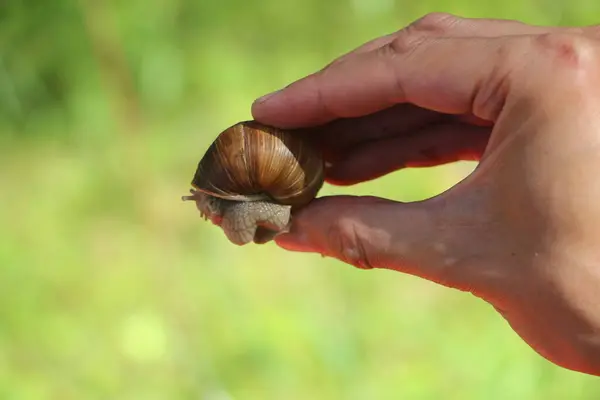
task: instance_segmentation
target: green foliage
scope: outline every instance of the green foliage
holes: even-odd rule
[[[372,38],[391,32],[430,11],[448,11],[465,16],[519,19],[536,24],[591,24],[600,11],[596,0],[486,2],[431,0],[420,2],[385,0],[226,1],[142,0],[125,1],[7,0],[0,7],[0,250],[0,398],[5,399],[400,399],[502,399],[511,395],[519,399],[596,399],[600,394],[598,380],[554,367],[529,349],[493,310],[473,297],[390,271],[364,272],[315,255],[287,253],[273,245],[234,248],[216,228],[200,220],[192,204],[178,201],[186,192],[198,158],[221,129],[248,116],[252,99],[320,68],[335,57]],[[449,187],[473,168],[461,164],[428,170],[403,171],[380,180],[350,188],[327,187],[322,194],[348,193],[377,195],[406,201],[425,198]]]

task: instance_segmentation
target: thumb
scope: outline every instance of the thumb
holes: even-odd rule
[[[293,251],[318,253],[333,258],[362,269],[382,268],[396,270],[427,279],[451,287],[469,290],[470,283],[466,283],[466,268],[462,268],[465,263],[477,256],[477,247],[472,241],[479,235],[477,225],[464,219],[473,217],[472,210],[467,210],[463,213],[456,212],[456,207],[449,207],[447,198],[442,195],[436,198],[420,202],[402,203],[374,197],[334,196],[315,199],[310,205],[294,214],[291,230],[287,233],[278,236],[274,241],[282,248]]]

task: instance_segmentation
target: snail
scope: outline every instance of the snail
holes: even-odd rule
[[[201,217],[221,227],[229,241],[240,246],[249,243],[264,244],[274,239],[277,235],[289,231],[291,224],[292,212],[305,206],[313,200],[324,183],[324,165],[322,155],[303,138],[288,131],[261,124],[253,120],[236,123],[220,133],[199,162],[191,184],[190,194],[181,198],[185,201],[195,201]]]

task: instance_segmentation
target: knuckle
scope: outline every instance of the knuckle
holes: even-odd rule
[[[410,30],[403,30],[386,46],[382,47],[382,51],[388,55],[405,55],[409,54],[413,52],[427,40],[428,35],[424,33],[411,32]]]
[[[353,221],[346,219],[341,219],[334,222],[330,227],[329,237],[332,249],[330,249],[333,254],[336,254],[341,261],[361,269],[370,269],[374,268],[369,259],[363,242],[358,232],[356,225]]]
[[[586,36],[567,32],[553,32],[536,36],[534,40],[534,45],[538,53],[548,57],[552,63],[551,67],[571,71],[586,71],[591,68],[595,70],[598,69],[598,45],[596,41]]]
[[[409,30],[414,30],[424,32],[430,32],[439,34],[443,34],[449,31],[460,22],[460,18],[452,14],[440,12],[432,12],[434,13],[429,13],[415,21],[409,25]]]
[[[394,35],[394,39],[382,48],[385,51],[391,51],[392,53],[403,54],[410,53],[419,46],[427,39],[434,36],[441,36],[454,29],[454,27],[460,23],[461,19],[451,14],[445,13],[438,12],[434,13],[430,13],[413,22],[406,27],[400,30]]]
[[[399,31],[394,35],[394,39],[385,46],[382,47],[383,51],[389,51],[394,54],[406,54],[410,53],[418,47],[427,39],[433,36],[443,35],[453,29],[459,23],[460,18],[448,13],[429,13]]]

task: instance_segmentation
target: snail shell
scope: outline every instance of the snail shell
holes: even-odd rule
[[[324,182],[323,162],[322,155],[303,138],[290,132],[261,124],[255,121],[245,121],[236,124],[223,131],[210,146],[199,163],[192,181],[192,196],[183,196],[183,200],[194,200],[202,216],[210,220],[221,227],[231,242],[240,245],[250,242],[263,243],[273,239],[276,235],[289,229],[292,211],[306,205],[316,197]]]

